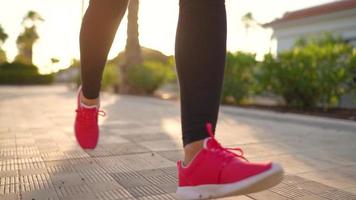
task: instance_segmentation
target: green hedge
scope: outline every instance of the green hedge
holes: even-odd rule
[[[272,92],[283,97],[288,106],[304,108],[308,108],[321,106],[326,109],[337,105],[342,95],[356,90],[355,80],[356,74],[356,53],[354,48],[340,39],[327,35],[317,38],[311,38],[297,42],[293,49],[280,53],[277,58],[267,54],[260,66],[259,73],[255,76],[259,81],[260,86],[264,89]]]
[[[131,88],[135,93],[146,94],[153,94],[155,90],[159,88],[164,83],[171,80],[175,75],[172,67],[168,65],[161,62],[151,61],[145,61],[142,65],[138,65],[130,67],[128,73],[128,81]]]
[[[119,68],[113,63],[109,63],[105,66],[101,83],[101,86],[103,90],[114,89],[119,87],[120,78],[119,73]]]
[[[255,81],[254,77],[254,73],[255,67],[257,62],[254,54],[245,53],[241,52],[235,53],[228,53],[227,55],[224,80],[222,95],[222,99],[223,103],[233,104],[238,103],[243,103],[243,101],[247,99],[250,95],[254,93]]]
[[[54,80],[54,74],[42,75],[38,73],[38,69],[37,67],[33,65],[29,65],[21,63],[6,63],[2,65],[0,65],[0,84],[13,84],[17,85],[34,84],[49,84],[53,82]]]

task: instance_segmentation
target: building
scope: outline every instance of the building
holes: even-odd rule
[[[341,0],[317,6],[299,10],[285,13],[282,18],[277,19],[264,25],[265,27],[269,27],[273,29],[273,36],[277,41],[277,52],[289,49],[292,47],[297,39],[326,32],[329,32],[333,34],[342,36],[347,41],[356,46],[356,0]]]

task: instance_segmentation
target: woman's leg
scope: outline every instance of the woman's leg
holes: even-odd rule
[[[99,108],[99,94],[101,78],[110,48],[114,39],[115,34],[127,7],[128,0],[91,0],[84,17],[80,34],[81,69],[82,87],[78,95],[75,123],[75,135],[78,142],[82,148],[90,149],[95,148],[98,142],[99,134],[98,120]]]
[[[181,115],[183,138],[186,156],[185,161],[189,162],[194,155],[202,148],[202,140],[210,136],[206,132],[205,124],[208,122],[212,123],[214,130],[218,114],[225,62],[226,50],[226,17],[225,4],[224,0],[180,0],[180,12],[176,40],[176,63],[180,88],[181,98]]]
[[[98,99],[100,88],[100,84],[104,67],[107,60],[107,56],[122,18],[127,8],[128,0],[91,0],[88,8],[85,14],[82,25],[80,35],[81,68],[82,86],[82,91],[84,99]]]
[[[180,12],[176,43],[176,61],[181,93],[181,107],[183,139],[185,156],[184,162],[178,160],[178,181],[177,196],[181,199],[206,199],[236,195],[240,195],[263,190],[272,187],[280,182],[283,177],[283,170],[278,163],[259,163],[247,162],[241,148],[225,148],[214,138],[214,131],[217,119],[222,86],[226,52],[226,16],[224,0],[180,0]]]

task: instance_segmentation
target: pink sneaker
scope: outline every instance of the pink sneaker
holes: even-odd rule
[[[183,166],[182,160],[177,162],[178,169],[179,185],[177,189],[177,197],[183,200],[216,198],[229,196],[246,194],[260,191],[274,186],[281,182],[283,178],[283,169],[279,164],[273,163],[249,163],[243,156],[243,151],[239,148],[225,148],[220,145],[214,137],[211,124],[207,123],[207,130],[211,137],[204,140],[204,147],[196,156],[188,166]],[[232,152],[232,150],[241,152],[238,154]]]
[[[78,91],[77,104],[75,123],[74,127],[75,131],[75,135],[78,142],[81,147],[85,149],[94,149],[96,146],[98,142],[99,134],[98,119],[98,115],[105,116],[105,112],[100,110],[99,111],[99,106],[92,106],[94,107],[86,106],[81,104],[80,98],[81,86]]]

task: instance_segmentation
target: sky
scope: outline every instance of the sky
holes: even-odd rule
[[[68,67],[73,58],[79,58],[79,33],[83,11],[88,4],[89,0],[84,0],[84,9],[82,9],[82,0],[52,0],[48,1],[38,0],[0,0],[0,23],[9,37],[5,44],[1,47],[6,51],[9,62],[17,55],[16,39],[22,29],[21,24],[22,19],[29,10],[33,10],[39,13],[46,20],[37,27],[40,38],[34,47],[34,56],[33,60],[43,74],[56,71],[62,68]],[[272,29],[252,28],[247,36],[241,18],[246,12],[251,12],[256,20],[260,23],[265,23],[280,17],[286,12],[329,2],[333,0],[296,0],[292,1],[280,0],[226,0],[227,18],[228,24],[227,47],[229,51],[237,51],[239,50],[256,53],[260,58],[272,48],[272,52],[276,47],[276,42],[271,40]],[[174,44],[178,14],[178,0],[140,0],[139,21],[139,37],[141,46],[155,49],[160,51],[167,55],[174,55]],[[109,59],[115,57],[118,53],[124,49],[126,40],[126,31],[127,21],[125,16],[118,31],[109,55]],[[53,66],[51,62],[51,58],[57,58],[61,61]]]

